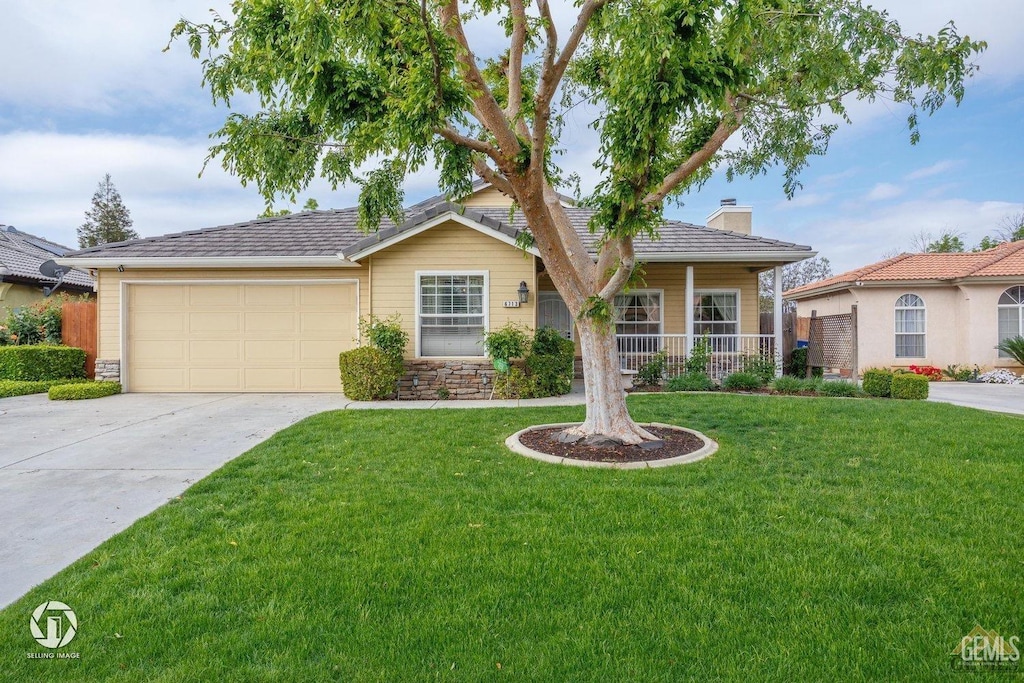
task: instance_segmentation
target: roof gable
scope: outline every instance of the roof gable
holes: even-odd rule
[[[50,285],[57,283],[56,278],[43,276],[39,270],[40,265],[47,261],[59,258],[72,250],[64,246],[18,230],[11,226],[0,226],[0,267],[6,268],[9,274],[3,275],[0,279],[15,280]],[[88,273],[72,268],[65,277],[64,284],[83,290],[92,289],[94,282]]]
[[[783,293],[786,298],[799,299],[861,283],[874,283],[903,282],[912,280],[945,281],[955,281],[971,278],[1024,276],[1024,241],[1004,243],[986,251],[961,253],[934,253],[904,254],[854,270],[848,271],[827,279],[798,287]]]

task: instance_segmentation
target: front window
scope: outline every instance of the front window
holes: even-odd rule
[[[1006,290],[1001,296],[998,302],[998,342],[1019,336],[1024,336],[1024,286],[1015,286]],[[1004,358],[1011,357],[1005,351],[999,350],[999,357]]]
[[[925,305],[920,297],[914,294],[904,294],[897,300],[895,308],[895,358],[923,358],[926,354],[925,334],[926,330]]]
[[[738,293],[733,291],[709,292],[699,292],[695,295],[694,306],[694,331],[697,336],[707,334],[714,335],[739,335],[739,312]]]
[[[481,274],[440,274],[419,276],[419,323],[420,355],[428,357],[475,357],[484,355],[482,341],[485,328],[486,297],[485,292],[485,277]]]
[[[619,337],[618,342],[620,353],[655,353],[660,350],[660,337],[662,326],[662,311],[661,292],[653,291],[635,291],[617,295],[614,300],[616,333]]]

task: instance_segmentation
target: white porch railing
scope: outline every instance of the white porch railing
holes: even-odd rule
[[[774,334],[721,335],[695,336],[694,344],[700,344],[705,340],[710,347],[710,360],[706,370],[712,378],[718,380],[730,374],[740,371],[754,359],[763,359],[774,363]],[[635,371],[651,361],[656,354],[664,352],[667,364],[667,377],[673,377],[685,371],[684,364],[689,354],[688,334],[663,334],[659,335],[616,335],[619,350],[620,368],[624,371]]]

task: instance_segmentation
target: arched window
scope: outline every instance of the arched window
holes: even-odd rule
[[[999,300],[997,308],[998,314],[998,342],[1011,338],[1024,335],[1024,286],[1014,286],[1004,291]],[[1000,351],[999,356],[1005,358],[1011,357],[1006,352]]]
[[[903,295],[895,302],[895,358],[924,358],[926,354],[925,334],[926,330],[925,309],[924,301],[917,295],[908,293]]]

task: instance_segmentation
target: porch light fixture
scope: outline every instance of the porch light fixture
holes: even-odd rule
[[[528,303],[529,290],[527,284],[524,279],[520,284],[518,290],[519,303]]]

